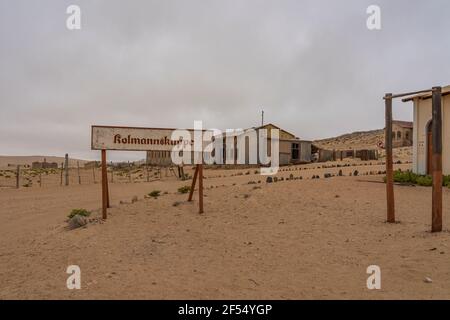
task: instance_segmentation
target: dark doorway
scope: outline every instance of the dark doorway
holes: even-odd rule
[[[297,143],[292,143],[292,152],[291,156],[292,160],[299,160],[299,144]]]

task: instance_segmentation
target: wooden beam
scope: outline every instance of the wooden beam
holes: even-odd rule
[[[110,202],[109,185],[107,171],[107,165],[106,167],[106,173],[105,175],[106,179],[105,183],[106,185],[106,189],[107,203],[107,208],[108,208],[112,207],[110,206]]]
[[[101,165],[102,169],[102,184],[101,182],[102,188],[102,217],[103,219],[107,219],[107,209],[108,205],[107,194],[107,176],[106,155],[106,150],[101,150],[101,157],[102,161]]]
[[[193,181],[192,182],[188,199],[189,202],[193,200],[192,199],[195,187],[198,174],[199,169],[199,165],[196,165],[195,172],[193,177]],[[178,170],[180,170],[180,167],[178,167]]]
[[[199,212],[201,215],[204,211],[203,206],[203,164],[200,164],[199,167]]]
[[[402,97],[414,95],[424,93],[429,93],[432,91],[429,89],[427,90],[423,90],[412,92],[398,94],[392,95],[394,94],[390,94],[390,99],[400,98]],[[388,98],[387,94],[384,98],[384,99],[388,99]]]
[[[392,94],[388,93],[385,97],[385,139],[386,161],[386,184],[387,206],[387,223],[395,223],[395,201],[394,197],[393,174],[393,161],[392,138]]]
[[[442,87],[433,87],[432,104],[432,177],[433,181],[432,190],[432,232],[442,232],[442,163],[442,108],[441,104],[442,94]]]

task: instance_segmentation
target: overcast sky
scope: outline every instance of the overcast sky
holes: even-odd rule
[[[265,110],[265,119],[305,139],[319,139],[359,130],[384,128],[383,93],[417,90],[450,83],[450,19],[450,0],[415,1],[407,0],[311,0],[275,1],[249,0],[117,1],[89,0],[85,1],[45,0],[36,1],[0,0],[0,155],[62,155],[68,151],[72,157],[98,159],[98,152],[90,151],[90,128],[92,124],[157,127],[193,127],[193,120],[202,120],[207,128],[244,128],[259,125],[261,108]],[[381,7],[382,30],[372,32],[366,28],[367,7],[373,3]],[[70,31],[66,27],[66,9],[71,3],[81,7],[81,30]],[[398,119],[412,120],[411,104],[396,103],[394,116]],[[128,159],[136,154],[113,154],[114,159]]]

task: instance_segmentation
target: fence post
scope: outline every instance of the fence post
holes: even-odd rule
[[[78,180],[79,184],[81,185],[81,181],[80,170],[79,161],[77,161],[77,166]]]
[[[61,163],[61,167],[60,180],[60,184],[62,187],[63,181],[63,175],[64,167],[64,163]]]
[[[65,154],[65,185],[68,186],[69,184],[69,161],[68,154]]]
[[[17,165],[16,178],[16,188],[19,189],[20,187],[20,165]]]

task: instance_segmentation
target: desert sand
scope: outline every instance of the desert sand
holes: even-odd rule
[[[397,218],[400,222],[396,224],[385,224],[385,186],[382,182],[383,175],[364,175],[369,172],[376,173],[385,167],[376,163],[365,162],[355,166],[339,168],[332,163],[285,167],[277,175],[279,182],[269,183],[252,169],[232,170],[205,169],[205,214],[198,214],[198,194],[194,194],[194,202],[187,202],[187,194],[178,194],[177,189],[190,183],[171,176],[149,182],[116,182],[110,184],[112,205],[107,221],[100,220],[101,194],[100,185],[92,183],[62,187],[57,184],[17,189],[7,188],[0,189],[0,299],[294,299],[450,299],[450,235],[448,227],[450,189],[444,189],[444,233],[430,234],[431,210],[431,188],[395,185]],[[85,227],[67,231],[67,215],[74,207],[92,210],[91,222]],[[367,290],[368,265],[377,265],[381,267],[382,290]],[[68,290],[66,269],[70,264],[81,267],[81,290]],[[153,190],[160,190],[162,195],[155,199],[143,197]],[[324,173],[337,174],[340,169],[344,175],[325,179]],[[396,168],[408,169],[411,164],[399,164]],[[348,176],[355,170],[359,171],[359,176]],[[425,277],[432,279],[432,283],[425,283]],[[319,175],[320,179],[312,179],[312,175]],[[131,203],[135,195],[139,201]]]

